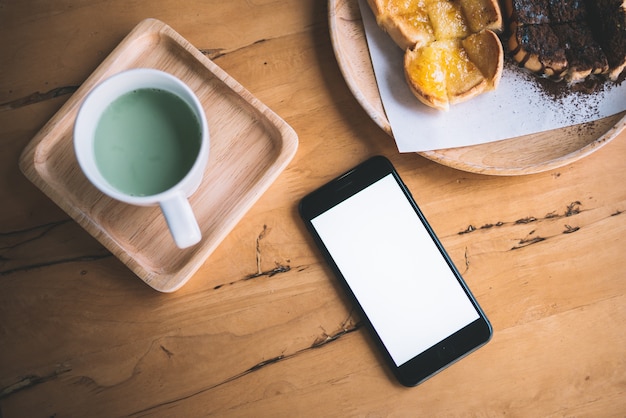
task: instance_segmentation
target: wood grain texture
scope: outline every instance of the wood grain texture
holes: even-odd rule
[[[44,1],[0,2],[0,233],[0,410],[2,417],[43,416],[459,416],[557,416],[622,417],[626,411],[626,283],[622,267],[626,232],[626,136],[624,132],[589,156],[559,168],[527,176],[489,176],[455,170],[415,154],[398,154],[392,141],[366,113],[347,86],[333,54],[326,3],[314,0],[270,1],[170,1]],[[17,165],[23,149],[123,39],[145,17],[155,17],[171,26],[295,129],[301,142],[294,158],[180,291],[161,294],[148,286],[24,176]],[[297,217],[296,203],[303,195],[368,157],[381,153],[392,160],[495,327],[491,343],[417,388],[401,388],[383,366],[372,343]]]

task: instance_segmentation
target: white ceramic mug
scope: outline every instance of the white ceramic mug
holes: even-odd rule
[[[74,129],[74,148],[79,165],[89,181],[103,193],[117,200],[131,205],[146,206],[159,205],[176,244],[180,248],[186,248],[201,241],[201,232],[188,200],[189,196],[195,192],[200,184],[208,160],[209,148],[209,132],[203,107],[197,97],[187,85],[172,75],[155,69],[141,68],[124,71],[110,77],[99,84],[87,95],[79,110]],[[200,126],[200,147],[194,162],[185,176],[172,187],[159,193],[145,196],[137,196],[126,193],[113,186],[103,175],[96,162],[95,145],[96,128],[105,110],[115,100],[128,93],[139,89],[155,89],[172,93],[181,99],[191,108]]]

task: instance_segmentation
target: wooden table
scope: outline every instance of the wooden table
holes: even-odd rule
[[[392,140],[366,115],[345,84],[331,47],[325,0],[258,1],[23,1],[0,1],[0,399],[1,417],[98,416],[390,416],[626,416],[626,274],[623,266],[626,243],[626,132],[588,157],[555,170],[526,176],[500,177],[473,174],[442,166],[415,154],[398,154]],[[147,16],[166,22],[294,127],[301,141],[295,158],[184,287],[173,294],[158,293],[145,284],[21,174],[17,162],[24,147],[130,30]],[[371,341],[297,217],[296,204],[303,195],[375,153],[392,159],[492,322],[496,334],[488,345],[416,388],[401,388],[384,368]]]

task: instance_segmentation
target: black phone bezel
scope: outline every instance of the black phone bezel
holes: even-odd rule
[[[300,215],[325,259],[337,277],[364,321],[366,326],[380,349],[387,363],[400,383],[410,387],[415,386],[487,343],[493,335],[492,326],[421,211],[410,192],[389,160],[382,156],[375,156],[365,161],[302,198],[298,207]],[[413,208],[454,275],[480,317],[468,325],[400,366],[396,365],[376,330],[371,324],[370,320],[315,229],[311,220],[321,214],[389,174],[393,176]]]

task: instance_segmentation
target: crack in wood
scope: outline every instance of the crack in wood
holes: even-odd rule
[[[515,250],[526,247],[530,245],[538,243],[543,241],[547,239],[546,238],[538,236],[528,239],[523,239],[519,241],[518,245],[515,246],[511,248],[511,250]]]
[[[39,225],[33,227],[10,231],[0,232],[0,237],[14,236],[27,233],[41,229],[44,229],[68,223],[73,221],[70,219],[63,219],[63,220],[51,222]]]
[[[494,224],[489,223],[484,225],[479,228],[481,229],[489,229],[495,227],[499,227],[503,225],[505,223],[501,222],[498,222]]]
[[[61,96],[73,94],[81,85],[70,85],[68,86],[61,86],[42,93],[38,91],[17,99],[2,103],[0,103],[0,112],[12,110],[44,101],[56,98]],[[217,48],[199,49],[200,52],[212,60],[219,58],[227,54],[241,50],[251,46],[266,42],[268,39],[259,39],[248,45],[245,45],[231,50],[227,50],[222,48]]]
[[[528,217],[519,219],[514,222],[514,224],[518,225],[519,224],[527,224],[538,221],[537,220],[537,218],[532,216],[530,216]]]
[[[51,222],[33,227],[17,230],[5,232],[0,232],[0,238],[12,238],[17,237],[18,242],[0,247],[0,250],[4,251],[13,250],[34,241],[42,238],[58,227],[73,222],[69,219],[63,219],[63,220]],[[98,254],[84,255],[75,257],[59,259],[38,263],[34,263],[12,268],[0,270],[0,276],[4,276],[19,272],[29,271],[35,269],[61,264],[84,261],[93,261],[113,256],[109,251],[103,254]],[[0,262],[7,262],[13,259],[5,254],[0,254]]]
[[[35,269],[53,266],[56,265],[69,263],[91,261],[95,261],[113,256],[110,252],[106,254],[98,255],[87,255],[55,260],[40,263],[36,263],[5,270],[0,270],[0,276],[5,276],[19,272],[29,271]]]
[[[458,234],[461,235],[473,232],[477,229],[472,225],[471,224],[464,230],[459,232]]]
[[[167,356],[169,358],[173,357],[174,353],[170,351],[165,347],[162,345],[160,345],[160,348]]]
[[[199,49],[199,50],[203,55],[212,60],[214,60],[225,55],[226,55],[227,51],[223,48],[209,48],[205,49]]]
[[[151,411],[189,399],[234,381],[266,367],[295,357],[311,350],[318,349],[321,347],[336,341],[348,334],[357,331],[361,326],[361,322],[352,322],[352,311],[347,319],[342,323],[337,331],[328,336],[324,331],[323,335],[315,339],[309,347],[305,347],[288,354],[283,353],[259,362],[245,370],[208,387],[199,390],[191,394],[157,404],[145,409],[131,413],[130,416],[142,415]]]
[[[559,217],[559,216],[556,211],[552,211],[544,216],[544,219],[550,219]]]
[[[268,232],[267,225],[264,224],[261,233],[257,236],[256,241],[256,254],[257,276],[262,274],[261,263],[261,253],[260,242],[265,236]]]
[[[278,362],[286,358],[286,356],[281,354],[273,358],[271,358],[267,360],[262,361],[253,366],[244,372],[246,374],[251,373],[260,369],[268,365],[270,365]]]
[[[218,290],[226,286],[230,286],[240,282],[248,281],[257,278],[265,276],[272,277],[278,274],[289,272],[292,268],[288,265],[284,265],[278,264],[274,268],[260,272],[255,273],[248,275],[241,279],[235,280],[230,282],[217,285],[213,287],[214,290]]]
[[[0,399],[3,399],[17,392],[28,389],[45,382],[56,379],[61,375],[69,372],[73,369],[69,367],[63,366],[46,375],[41,376],[37,375],[29,375],[10,385],[5,387],[0,390]]]
[[[327,334],[325,330],[322,327],[323,334],[314,341],[310,348],[318,348],[335,340],[341,337],[346,334],[354,331],[360,327],[360,322],[354,322],[352,317],[353,311],[351,310],[348,316],[341,324],[338,330],[331,334]]]
[[[556,236],[557,235],[555,235],[548,237],[535,236],[530,238],[521,239],[516,246],[512,247],[511,250],[515,250],[526,247],[530,245],[538,243],[544,241],[549,238]],[[580,230],[580,226],[572,226],[568,224],[564,224],[565,229],[562,232],[562,234],[570,234],[576,232]],[[536,230],[532,230],[528,235],[529,236],[534,234]]]
[[[580,213],[581,212],[580,207],[582,205],[580,201],[574,201],[568,205],[567,210],[565,214],[566,217],[572,216]]]
[[[268,39],[261,39],[253,42],[253,43],[229,50],[222,48],[213,48],[199,49],[199,51],[209,59],[214,60],[226,55],[227,54],[242,50],[251,46],[266,42]]]
[[[506,224],[507,223],[503,222],[499,221],[494,224],[493,223],[489,223],[485,224],[478,228],[477,228],[470,224],[465,230],[458,232],[458,235],[461,235],[473,232],[480,229],[481,230],[488,229],[496,227],[500,227]]]
[[[522,218],[512,222],[499,222],[495,224],[486,224],[479,228],[477,228],[470,224],[466,229],[456,233],[460,235],[471,233],[480,229],[487,229],[502,226],[507,224],[514,225],[523,225],[545,220],[563,219],[580,214],[582,211],[581,207],[582,205],[581,201],[572,201],[566,208],[564,212],[560,214],[555,211],[549,212],[542,218],[537,218],[533,216]],[[529,238],[520,239],[517,245],[513,246],[510,250],[516,250],[544,241],[557,235],[547,237],[537,236],[533,236]],[[564,224],[564,229],[560,234],[570,234],[579,231],[582,227],[568,224]],[[617,210],[609,216],[617,216],[622,214],[623,210]],[[465,255],[466,270],[469,266],[469,262],[467,258],[467,248]],[[533,230],[528,235],[532,235],[537,231]]]
[[[263,276],[272,277],[278,274],[287,272],[291,270],[291,267],[288,265],[284,265],[276,264],[276,267],[272,269],[258,272],[247,276],[241,280],[245,281],[257,278]]]
[[[348,334],[358,330],[361,326],[361,322],[352,322],[352,315],[350,314],[346,320],[340,325],[339,329],[330,335],[323,331],[322,335],[316,338],[310,346],[298,350],[290,354],[281,354],[267,360],[264,360],[256,364],[240,373],[225,380],[224,381],[213,386],[216,387],[232,381],[236,379],[258,370],[268,365],[274,364],[280,361],[295,357],[295,356],[313,349],[317,349],[331,343]]]
[[[74,93],[80,86],[62,86],[43,93],[39,92],[35,92],[27,96],[23,97],[4,103],[0,103],[0,112],[11,110],[41,102],[47,100]]]
[[[575,227],[573,227],[567,224],[565,224],[565,229],[563,232],[563,234],[569,234],[577,231],[581,228],[577,226]]]
[[[213,289],[218,290],[225,286],[229,286],[240,282],[254,279],[265,276],[268,277],[272,277],[278,274],[289,272],[291,269],[290,265],[286,265],[275,262],[275,267],[268,270],[262,270],[262,262],[261,240],[272,230],[264,224],[262,230],[256,239],[255,245],[256,256],[255,258],[257,271],[242,278],[228,283],[216,285]]]
[[[462,273],[464,274],[468,272],[470,264],[469,254],[468,247],[465,247],[464,256],[465,271]]]
[[[470,224],[467,228],[457,233],[458,235],[462,235],[480,230],[489,229],[495,227],[500,227],[506,225],[523,225],[533,223],[545,219],[564,218],[579,214],[581,211],[582,202],[578,201],[574,201],[567,205],[565,212],[561,215],[554,211],[548,213],[542,218],[538,218],[534,216],[529,216],[515,220],[515,221],[504,222],[500,221],[494,224],[488,223],[478,228]]]
[[[0,250],[14,249],[20,246],[33,241],[37,239],[41,238],[54,229],[59,226],[70,222],[72,222],[68,219],[60,221],[52,222],[41,225],[35,227],[19,230],[7,232],[0,232],[0,237],[9,237],[23,235],[32,232],[36,231],[41,230],[36,236],[24,240],[12,245],[8,245],[0,248]]]

